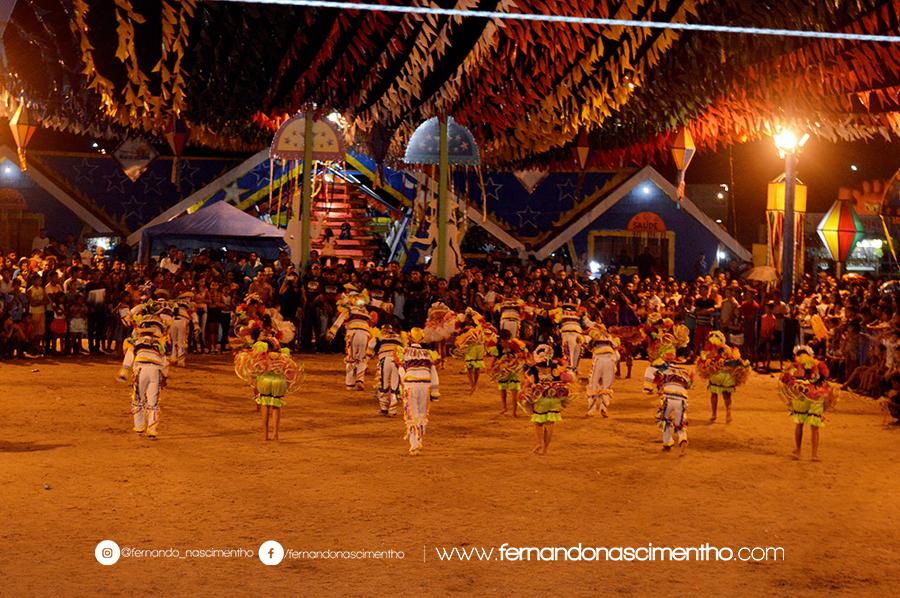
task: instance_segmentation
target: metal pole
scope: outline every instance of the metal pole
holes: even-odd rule
[[[448,116],[439,117],[440,129],[439,162],[439,174],[438,215],[439,221],[438,225],[437,266],[437,277],[446,278],[447,270],[448,244],[448,220],[449,216],[448,195],[449,158],[448,143]]]
[[[796,153],[787,153],[785,157],[785,185],[784,216],[782,236],[782,268],[781,297],[787,304],[790,300],[793,292],[794,282],[795,248],[795,213],[794,209],[796,182],[795,172],[796,162]]]
[[[313,166],[312,161],[313,147],[313,134],[314,116],[312,111],[307,111],[305,115],[304,148],[302,171],[302,187],[300,223],[301,227],[300,267],[304,268],[310,258],[311,246],[311,228],[312,216],[311,203]]]

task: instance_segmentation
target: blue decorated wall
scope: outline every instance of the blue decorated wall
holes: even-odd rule
[[[536,249],[594,204],[593,197],[604,195],[623,182],[634,171],[625,170],[621,171],[573,172],[551,172],[530,192],[513,172],[486,172],[483,177],[484,194],[487,199],[487,210],[492,220],[525,244],[530,249]],[[467,190],[470,201],[481,206],[481,185],[476,175],[470,171],[467,181],[463,174],[454,178],[454,188],[464,196]]]
[[[79,217],[19,170],[18,166],[9,161],[4,161],[0,166],[0,188],[6,188],[13,189],[21,195],[26,202],[26,212],[43,214],[45,228],[48,235],[55,239],[64,241],[68,235],[79,236],[84,226]]]
[[[125,175],[117,161],[109,155],[87,154],[63,154],[37,153],[41,163],[93,201],[115,221],[122,222],[129,231],[135,231],[162,212],[239,164],[240,160],[228,159],[189,158],[180,161],[180,175],[178,188],[171,182],[172,160],[164,158],[156,159],[137,181],[133,182]]]
[[[572,239],[576,252],[581,256],[589,251],[589,236],[592,231],[611,230],[627,230],[628,223],[639,212],[654,212],[664,221],[667,230],[675,232],[675,247],[674,274],[679,279],[695,278],[695,265],[701,253],[706,254],[707,264],[714,264],[720,241],[701,222],[679,207],[660,189],[650,181],[635,186],[633,190],[576,235]],[[664,255],[663,260],[668,260],[668,256]]]

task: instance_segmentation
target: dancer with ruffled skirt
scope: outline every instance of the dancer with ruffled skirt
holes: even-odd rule
[[[711,410],[710,422],[715,422],[717,418],[718,399],[721,394],[726,410],[726,423],[730,423],[732,419],[732,398],[736,388],[746,382],[751,369],[750,362],[741,358],[740,350],[727,344],[725,336],[721,331],[711,331],[696,363],[696,371],[701,378],[708,380],[708,388],[710,392]]]
[[[836,397],[833,388],[827,379],[829,374],[826,364],[816,359],[814,350],[805,344],[794,348],[794,360],[785,367],[780,380],[779,391],[790,410],[791,418],[795,425],[794,436],[795,448],[792,453],[793,459],[800,459],[804,426],[809,425],[811,432],[812,461],[819,461],[818,453],[820,430],[825,425],[825,413],[836,404]]]
[[[532,363],[528,369],[525,388],[522,393],[522,407],[531,412],[531,421],[534,426],[536,444],[532,450],[535,454],[546,455],[553,435],[554,424],[562,421],[561,411],[574,399],[572,385],[575,380],[565,358],[559,355],[552,345],[542,344],[535,349],[532,355]]]

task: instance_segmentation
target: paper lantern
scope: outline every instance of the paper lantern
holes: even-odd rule
[[[587,163],[590,152],[590,146],[588,132],[584,129],[579,136],[576,147],[576,153],[580,167],[583,171]]]
[[[169,117],[165,130],[165,137],[174,155],[172,167],[172,183],[178,185],[178,166],[179,158],[183,155],[184,149],[190,136],[190,130],[185,120],[174,114]]]
[[[26,157],[26,149],[38,127],[33,114],[26,106],[24,102],[20,102],[19,106],[10,120],[9,123],[13,137],[17,145],[17,150],[20,168],[23,172],[27,170]]]
[[[679,171],[679,176],[677,188],[679,202],[684,200],[685,194],[685,179],[686,171],[696,151],[696,147],[688,128],[681,128],[677,134],[672,147],[672,153],[676,167]]]
[[[168,143],[173,152],[174,156],[181,157],[187,142],[190,136],[190,129],[185,120],[173,114],[169,119],[165,131],[165,136]]]
[[[852,199],[838,199],[827,212],[818,226],[817,231],[832,259],[838,262],[845,262],[857,243],[863,236],[864,228],[853,207]]]
[[[768,183],[767,196],[767,211],[783,212],[785,200],[785,175],[783,174],[772,181]],[[807,186],[797,178],[795,188],[794,207],[794,211],[798,213],[805,213],[807,206]]]

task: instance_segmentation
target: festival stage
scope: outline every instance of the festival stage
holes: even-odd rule
[[[639,393],[643,362],[636,363],[632,380],[616,380],[610,419],[586,419],[583,400],[565,410],[547,457],[531,455],[533,435],[528,419],[499,416],[499,400],[488,379],[469,397],[459,362],[451,361],[442,372],[442,399],[433,406],[422,456],[408,457],[401,420],[380,417],[369,386],[364,392],[345,392],[341,356],[300,356],[308,374],[302,391],[288,397],[278,442],[264,442],[249,390],[236,380],[229,356],[190,356],[187,370],[176,370],[163,394],[160,439],[152,442],[130,432],[128,387],[115,381],[115,359],[5,362],[0,369],[0,482],[3,488],[0,564],[4,595],[229,595],[252,594],[320,596],[557,593],[588,596],[614,592],[629,595],[813,595],[827,589],[861,595],[888,595],[900,575],[900,520],[897,516],[900,427],[882,427],[882,415],[872,400],[849,396],[840,401],[822,434],[821,463],[810,462],[807,439],[802,462],[791,461],[793,426],[777,393],[775,376],[754,375],[735,397],[734,423],[708,424],[709,401],[701,386],[691,394],[688,455],[662,453],[654,417],[656,401]],[[660,546],[783,546],[784,562],[441,562],[434,548],[522,546]],[[95,561],[94,548],[102,538],[140,549],[258,548],[264,540],[276,539],[288,550],[404,551],[404,560],[286,560],[267,568],[256,558],[123,558],[108,568]]]

